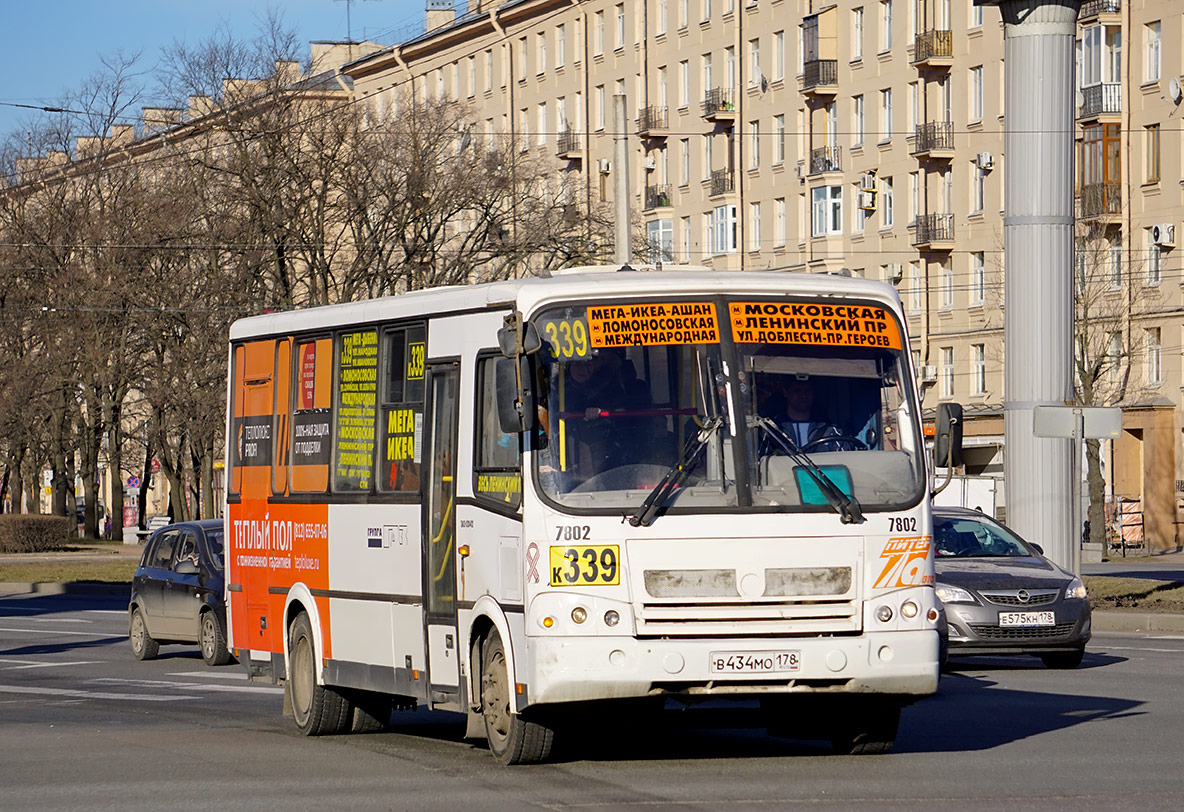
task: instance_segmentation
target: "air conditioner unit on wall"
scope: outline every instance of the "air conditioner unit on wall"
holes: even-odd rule
[[[799,163],[796,167],[796,173],[798,178],[800,179],[805,177],[806,172],[804,164]]]
[[[903,265],[900,263],[895,263],[887,265],[888,277],[891,282],[900,282],[903,278]]]
[[[598,169],[600,173],[605,174],[610,174],[611,165],[609,159],[605,158],[598,159]]]
[[[875,192],[869,191],[860,191],[858,194],[858,205],[861,210],[874,210],[876,207]]]
[[[1175,243],[1175,228],[1173,224],[1158,224],[1151,227],[1151,233],[1152,241],[1155,245],[1163,247],[1174,247]]]
[[[927,383],[935,383],[937,380],[937,367],[934,365],[923,365],[920,369],[920,377],[922,382]]]
[[[861,176],[860,185],[860,190],[866,192],[874,192],[876,189],[876,177],[874,173],[866,173]]]
[[[988,170],[993,168],[993,155],[989,152],[979,152],[976,156],[976,161],[975,161],[977,168],[984,170]]]
[[[651,156],[646,156],[644,164],[646,169],[655,169],[656,165],[655,157]]]

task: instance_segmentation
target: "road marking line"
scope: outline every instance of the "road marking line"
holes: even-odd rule
[[[0,684],[0,693],[8,693],[89,699],[134,700],[142,701],[165,702],[196,700],[199,696],[143,694],[125,694],[39,687],[8,685]]]
[[[8,632],[32,634],[51,634],[76,636],[99,637],[109,636],[109,633],[99,632],[84,632],[57,630],[36,629],[0,628],[0,632]]]
[[[179,672],[169,672],[167,676],[179,677],[202,678],[209,678],[233,680],[249,680],[249,675],[244,671],[239,671],[238,670],[223,672],[205,672],[201,671]]]
[[[0,663],[18,663],[18,665],[0,668],[0,670],[16,670],[51,667],[82,665],[94,664],[99,661],[48,662],[30,662],[26,660],[0,658]]]
[[[33,622],[52,623],[78,623],[89,624],[94,622],[91,620],[76,618],[32,618]]]
[[[1179,649],[1170,649],[1143,647],[1107,646],[1105,650],[1107,651],[1116,650],[1121,650],[1143,652],[1172,653],[1179,654],[1183,650]]]
[[[218,692],[231,692],[269,694],[281,694],[285,691],[282,687],[266,686],[207,684],[158,680],[139,680],[112,678],[100,678],[86,681],[90,684],[103,684],[124,685],[147,688],[174,688]]]

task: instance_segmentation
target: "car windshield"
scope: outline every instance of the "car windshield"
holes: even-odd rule
[[[221,525],[217,527],[206,529],[205,533],[208,549],[214,563],[219,570],[224,568],[223,556],[224,544],[224,529]]]
[[[936,557],[1026,557],[1034,554],[1018,537],[1004,527],[984,517],[955,517],[934,515],[934,533],[936,544]]]
[[[568,507],[636,510],[679,460],[682,453],[721,412],[722,369],[714,304],[707,302],[663,303],[569,306],[544,311],[535,320],[545,344],[541,352],[539,425],[543,433],[534,464],[539,483],[546,496]],[[666,504],[717,506],[736,504],[730,432],[712,431],[704,434],[706,447]]]
[[[801,459],[794,459],[787,451],[803,451],[837,490],[854,499],[863,509],[893,509],[916,503],[924,486],[921,448],[899,327],[886,309],[849,305],[815,305],[791,303],[732,303],[730,316],[744,381],[742,405],[749,427],[749,472],[754,504],[825,510],[827,501]]]

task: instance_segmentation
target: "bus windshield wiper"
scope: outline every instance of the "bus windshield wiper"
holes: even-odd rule
[[[755,424],[763,429],[779,448],[812,478],[827,501],[839,513],[843,524],[857,524],[865,521],[860,504],[855,498],[844,493],[822,470],[809,456],[798,447],[784,430],[769,418],[757,416],[754,420]]]
[[[651,525],[659,508],[673,490],[681,486],[697,463],[709,441],[723,423],[723,416],[718,416],[707,420],[699,431],[687,438],[678,460],[651,491],[635,513],[627,518],[633,527]]]

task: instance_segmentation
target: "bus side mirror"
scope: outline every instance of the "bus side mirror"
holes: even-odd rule
[[[515,328],[508,323],[498,330],[498,340],[499,348],[503,356],[507,358],[513,358],[518,355],[517,332]],[[538,352],[542,345],[541,338],[536,327],[533,323],[527,322],[522,326],[522,346],[521,351],[523,355],[530,355]]]
[[[512,358],[497,359],[495,371],[495,382],[498,420],[501,431],[510,434],[516,434],[526,430],[532,424],[535,407],[533,393],[530,384],[530,363],[527,357],[521,356],[516,361]],[[518,387],[521,379],[522,387]]]
[[[939,403],[937,409],[937,419],[934,454],[935,466],[951,468],[963,465],[962,453],[963,409],[961,405],[956,403]]]

